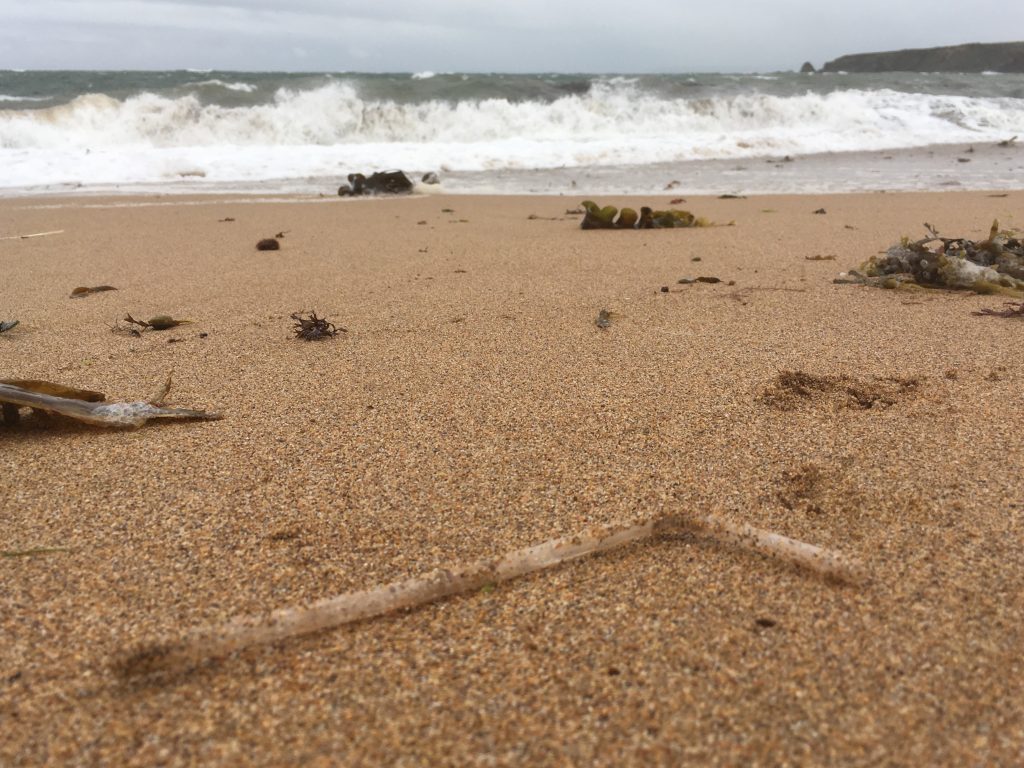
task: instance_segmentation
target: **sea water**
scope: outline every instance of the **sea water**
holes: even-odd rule
[[[0,71],[0,194],[83,192],[222,191],[332,193],[348,173],[400,168],[414,176],[436,170],[446,192],[645,194],[673,189],[681,193],[814,192],[957,187],[976,189],[1024,186],[1024,74],[681,74],[647,75],[405,73],[401,74],[328,73]],[[1020,145],[997,146],[1017,134]]]

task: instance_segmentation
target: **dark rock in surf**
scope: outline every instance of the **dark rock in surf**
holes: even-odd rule
[[[348,174],[348,183],[341,185],[338,190],[339,196],[388,195],[407,194],[412,192],[413,184],[403,171],[398,170],[394,171],[375,172],[368,177],[361,173]]]

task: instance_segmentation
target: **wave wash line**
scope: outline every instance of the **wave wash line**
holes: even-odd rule
[[[752,550],[839,581],[859,582],[866,578],[860,565],[843,554],[747,525],[732,523],[714,515],[664,515],[619,525],[601,526],[577,535],[552,539],[540,544],[449,569],[439,569],[424,575],[320,600],[306,606],[285,607],[266,614],[239,617],[224,624],[194,630],[175,640],[142,645],[115,659],[112,668],[125,677],[168,671],[184,671],[211,658],[220,658],[250,646],[276,642],[407,609],[418,607],[444,598],[510,580],[578,558],[669,533],[696,529],[742,549]]]

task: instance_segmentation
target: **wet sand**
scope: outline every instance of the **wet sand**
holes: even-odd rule
[[[945,234],[984,237],[994,217],[1007,227],[1024,228],[1024,192],[1012,191],[710,199],[690,197],[684,208],[730,226],[691,230],[583,232],[566,212],[584,197],[470,197],[256,202],[242,198],[14,199],[0,201],[0,236],[63,229],[62,235],[0,242],[0,319],[22,323],[0,337],[0,377],[49,379],[137,400],[174,370],[171,404],[223,411],[222,422],[152,424],[132,432],[44,423],[30,416],[0,440],[0,764],[618,765],[644,764],[1012,765],[1024,761],[1024,486],[1023,321],[970,315],[1003,299],[956,293],[907,293],[831,283],[834,277],[929,222]],[[107,667],[123,649],[242,614],[311,601],[642,515],[691,510],[760,526],[859,558],[872,574],[867,586],[842,586],[697,535],[668,536],[410,612],[246,652],[179,676],[123,680]],[[322,343],[291,339],[289,313],[312,309],[348,331]],[[196,323],[132,338],[108,329],[123,315],[188,317]],[[833,378],[822,388],[777,390],[781,370]],[[101,283],[119,290],[70,300],[71,289]],[[281,251],[256,252],[255,241],[282,231]],[[599,198],[602,204],[668,203],[665,198]],[[610,329],[594,325],[601,308],[615,312]],[[720,277],[719,284],[677,284],[700,275]]]

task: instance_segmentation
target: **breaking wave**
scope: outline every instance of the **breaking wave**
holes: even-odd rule
[[[237,106],[205,102],[199,94],[177,95],[146,92],[120,99],[97,93],[81,95],[61,105],[37,109],[0,109],[0,144],[8,169],[7,184],[151,182],[179,177],[199,167],[212,180],[248,180],[337,174],[341,170],[393,167],[473,171],[638,165],[696,160],[909,148],[938,144],[993,141],[1024,132],[1024,98],[910,93],[885,88],[782,95],[755,92],[721,93],[685,98],[646,89],[633,77],[595,80],[584,90],[547,99],[484,98],[405,101],[363,97],[355,84],[338,79],[306,89],[282,87],[259,103]],[[210,79],[199,84],[248,93],[257,88],[247,83]]]
[[[51,100],[51,97],[37,97],[19,96],[3,94],[0,94],[0,102],[41,102]]]
[[[212,79],[195,83],[196,86],[218,86],[233,91],[247,93],[252,93],[257,90],[257,86],[243,82],[237,82],[231,83],[216,79]]]
[[[998,138],[1024,125],[1024,99],[998,99],[851,90],[781,97],[754,93],[695,99],[667,99],[645,93],[622,80],[594,84],[586,94],[564,96],[548,103],[499,99],[454,102],[437,100],[417,103],[363,100],[353,86],[337,82],[311,90],[278,89],[271,103],[240,107],[203,104],[195,95],[173,98],[147,93],[121,100],[93,93],[49,109],[0,113],[0,145],[6,148],[87,147],[127,145],[162,147],[230,145],[317,145],[373,143],[481,143],[530,141],[570,145],[615,140],[620,161],[635,162],[637,152],[655,151],[654,159],[697,157],[736,157],[767,153],[869,150]],[[229,88],[248,91],[249,84],[206,81]]]

